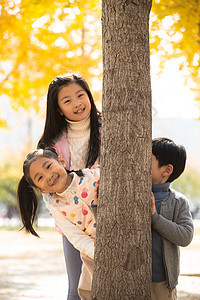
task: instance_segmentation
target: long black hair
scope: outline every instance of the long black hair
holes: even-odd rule
[[[31,152],[27,155],[25,160],[23,164],[23,175],[18,185],[17,194],[18,204],[21,218],[23,225],[22,229],[25,228],[27,232],[31,233],[35,236],[39,237],[33,227],[34,222],[36,218],[37,209],[39,204],[37,195],[35,190],[36,186],[33,182],[31,178],[29,173],[30,165],[40,157],[52,158],[59,161],[58,155],[54,149],[50,148],[43,149],[39,149]],[[83,172],[80,170],[76,172],[78,176],[83,176]],[[74,172],[72,171],[65,170],[69,173]]]
[[[79,75],[72,74],[68,75],[58,76],[50,83],[47,96],[46,119],[43,134],[38,143],[38,148],[52,147],[67,128],[68,124],[66,120],[64,115],[60,115],[59,111],[58,100],[58,93],[63,87],[73,83],[80,85],[86,92],[89,98],[91,104],[90,121],[90,138],[88,155],[87,160],[86,167],[91,167],[95,162],[99,155],[100,143],[100,137],[99,128],[101,125],[101,113],[97,109],[95,105],[94,100],[89,87],[86,81]]]

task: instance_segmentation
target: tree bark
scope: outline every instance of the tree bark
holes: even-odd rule
[[[150,68],[149,39],[149,15],[151,7],[151,0],[102,0],[103,66],[103,118],[101,156],[101,171],[100,190],[97,223],[97,237],[95,253],[95,266],[93,283],[92,300],[123,300],[127,299],[136,300],[151,299],[151,205],[150,201],[152,181],[151,177],[152,127]]]

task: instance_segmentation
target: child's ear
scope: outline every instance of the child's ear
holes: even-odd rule
[[[57,110],[60,115],[63,116],[64,115],[62,111],[59,109]]]
[[[165,166],[165,170],[163,174],[164,177],[168,176],[168,177],[172,174],[173,170],[173,165],[169,164]]]
[[[66,167],[66,163],[64,159],[60,156],[58,156],[59,161],[64,168]]]

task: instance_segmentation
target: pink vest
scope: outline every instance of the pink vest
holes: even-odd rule
[[[64,131],[60,139],[55,143],[54,147],[58,155],[62,157],[65,160],[66,164],[66,169],[70,170],[71,161],[71,157],[69,145],[67,138],[67,135],[65,131]]]

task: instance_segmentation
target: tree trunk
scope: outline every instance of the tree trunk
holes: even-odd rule
[[[152,180],[151,181],[152,126],[149,42],[149,15],[151,7],[151,0],[102,0],[103,53],[103,65],[104,69],[103,80],[103,116],[100,191],[97,224],[97,237],[95,253],[95,264],[92,299],[99,300],[122,300],[129,299],[134,300],[151,299],[151,205],[150,200]]]

